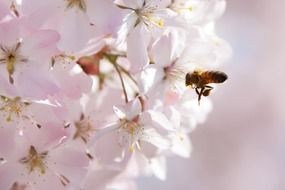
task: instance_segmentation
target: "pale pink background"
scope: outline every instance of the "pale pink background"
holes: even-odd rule
[[[228,0],[227,10],[217,23],[217,33],[232,45],[234,53],[233,57],[223,68],[229,75],[229,79],[224,85],[218,86],[216,91],[212,95],[214,109],[205,124],[201,125],[191,134],[194,150],[190,159],[174,158],[169,159],[168,166],[168,178],[165,183],[152,178],[139,179],[139,190],[154,190],[158,189],[171,190],[285,190],[285,184],[285,56],[285,0]]]

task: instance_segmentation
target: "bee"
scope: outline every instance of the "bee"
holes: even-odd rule
[[[190,72],[186,74],[185,80],[185,84],[187,87],[190,86],[195,89],[196,92],[198,96],[198,103],[200,106],[200,101],[202,96],[209,96],[211,91],[213,88],[213,87],[208,85],[208,84],[213,83],[223,83],[229,77],[224,72],[218,71],[209,71],[195,70],[192,72]]]

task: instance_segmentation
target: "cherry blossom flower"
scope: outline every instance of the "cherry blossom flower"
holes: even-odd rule
[[[63,143],[64,131],[50,124],[46,124],[41,129],[29,127],[19,134],[14,128],[1,128],[1,139],[3,139],[3,143],[6,144],[10,142],[9,147],[1,147],[2,153],[1,157],[5,161],[1,165],[0,169],[1,179],[1,188],[8,189],[12,187],[16,183],[31,185],[36,189],[48,189],[52,187],[56,189],[65,189],[72,184],[73,185],[78,185],[86,172],[86,168],[88,165],[87,157],[81,152]]]
[[[152,0],[148,1],[142,0],[137,1],[115,1],[118,7],[129,10],[131,12],[125,16],[124,21],[119,31],[118,43],[124,43],[126,40],[127,54],[128,58],[132,64],[131,70],[134,72],[138,72],[145,66],[149,63],[148,55],[147,51],[148,47],[152,40],[152,38],[157,38],[164,30],[164,26],[170,18],[174,16],[171,11],[169,11],[165,3],[163,3],[160,1]]]
[[[105,163],[120,162],[125,161],[132,153],[137,151],[142,153],[147,157],[153,157],[159,152],[169,147],[168,139],[162,135],[167,135],[167,130],[171,130],[171,126],[169,122],[165,116],[161,113],[150,110],[142,112],[141,102],[137,99],[135,99],[124,106],[118,106],[114,107],[114,111],[117,116],[119,120],[113,124],[111,124],[100,132],[104,135],[99,136],[95,141],[93,149],[99,160]],[[107,152],[104,148],[108,146],[111,142],[115,148],[111,152]]]

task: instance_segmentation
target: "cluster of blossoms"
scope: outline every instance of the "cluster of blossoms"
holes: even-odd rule
[[[139,176],[153,175],[162,180],[166,179],[166,157],[173,155],[189,158],[191,151],[191,144],[188,135],[199,123],[204,121],[211,108],[210,99],[203,98],[199,107],[195,91],[185,87],[185,74],[197,68],[215,69],[230,56],[230,47],[214,33],[214,20],[223,13],[226,3],[222,0],[49,0],[0,0],[0,190],[61,190],[136,189],[135,178]]]

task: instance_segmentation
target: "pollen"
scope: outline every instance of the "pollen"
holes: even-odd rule
[[[7,122],[11,122],[14,115],[15,116],[18,118],[20,118],[22,115],[23,110],[28,106],[30,105],[30,103],[23,101],[22,101],[20,97],[10,98],[4,96],[0,96],[0,112],[3,112]]]
[[[29,60],[21,54],[20,50],[21,48],[21,44],[19,41],[17,44],[11,47],[4,46],[0,44],[0,65],[2,64],[6,64],[6,69],[8,73],[10,82],[12,85],[14,81],[13,79],[13,75],[15,71],[15,68],[16,64],[20,64],[25,63]]]
[[[150,17],[149,20],[150,22],[157,26],[161,28],[164,26],[164,22],[163,19],[159,18],[154,18]]]
[[[34,172],[37,169],[40,173],[41,174],[45,174],[47,167],[45,163],[45,158],[47,157],[48,153],[47,151],[40,153],[38,153],[34,146],[30,146],[28,154],[28,156],[22,158],[18,161],[22,164],[25,164],[27,168],[29,173],[30,173]]]

